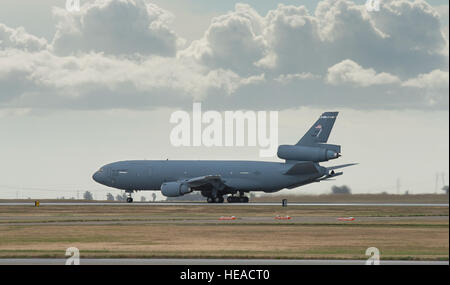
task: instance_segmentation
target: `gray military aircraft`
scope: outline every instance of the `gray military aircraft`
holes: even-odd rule
[[[133,202],[132,195],[133,191],[150,190],[160,190],[165,197],[175,197],[184,195],[193,191],[200,191],[209,203],[224,203],[223,195],[229,195],[226,200],[230,203],[247,203],[250,199],[244,195],[251,191],[276,192],[285,188],[290,189],[315,182],[329,179],[343,174],[343,172],[334,172],[338,169],[353,165],[355,163],[322,168],[319,163],[340,157],[341,149],[339,145],[327,144],[328,138],[339,112],[324,112],[304,136],[294,145],[279,145],[277,153],[278,157],[286,162],[273,162],[217,160],[143,160],[121,161],[108,164],[102,167],[93,175],[93,179],[100,184],[119,189],[125,190],[128,196],[127,202]]]

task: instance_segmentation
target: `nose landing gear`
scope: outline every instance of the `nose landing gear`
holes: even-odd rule
[[[131,203],[133,202],[132,193],[134,191],[126,191],[127,197],[126,201],[127,203]]]

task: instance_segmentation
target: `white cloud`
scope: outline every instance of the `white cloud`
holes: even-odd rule
[[[402,83],[402,86],[417,89],[421,92],[426,99],[429,105],[439,105],[448,106],[449,95],[449,72],[440,70],[434,70],[428,73],[421,74]]]
[[[190,56],[202,63],[213,68],[222,68],[231,69],[239,73],[248,73],[255,69],[254,64],[263,57],[265,50],[265,44],[264,39],[261,34],[263,27],[263,18],[247,4],[237,4],[235,10],[224,15],[214,18],[210,26],[204,35],[202,39],[193,41],[189,48],[179,54],[182,56]]]
[[[383,85],[388,84],[399,83],[400,79],[397,77],[388,73],[376,73],[375,69],[369,68],[365,69],[352,60],[347,59],[330,67],[328,70],[327,78],[326,79],[327,83],[334,85],[346,84],[350,84],[354,86],[362,87],[366,87],[374,85]]]
[[[183,40],[178,37],[175,32],[167,28],[167,23],[172,20],[173,15],[146,0],[98,0],[87,3],[81,7],[81,11],[77,13],[69,12],[64,9],[54,8],[53,12],[58,21],[56,34],[53,41],[53,46],[56,53],[66,55],[81,52],[104,52],[108,54],[120,54],[131,55],[135,53],[144,54],[154,54],[166,56],[174,56],[178,48],[183,44]]]
[[[275,78],[274,80],[280,83],[286,84],[292,81],[297,80],[307,80],[320,79],[321,77],[320,75],[316,75],[308,72],[303,72],[305,73],[287,74],[282,74]]]
[[[425,2],[419,1],[396,0],[383,3],[380,12],[368,13],[364,5],[359,5],[347,0],[326,0],[318,3],[316,10],[312,14],[303,6],[296,7],[281,4],[275,9],[270,11],[264,16],[259,15],[247,5],[236,5],[235,10],[214,19],[210,27],[201,40],[195,41],[183,54],[190,55],[203,63],[216,68],[229,68],[239,73],[259,72],[255,67],[264,68],[268,73],[283,74],[308,72],[325,74],[329,66],[349,58],[364,66],[368,66],[404,77],[411,77],[426,70],[448,68],[448,56],[445,52],[447,43],[440,27],[440,19],[437,12]]]
[[[443,5],[433,6],[433,7],[439,15],[441,21],[441,25],[443,26],[447,26],[448,28],[449,22],[449,5],[447,4],[448,5]]]
[[[0,49],[13,48],[19,49],[31,52],[42,50],[48,48],[48,44],[46,40],[32,35],[27,33],[23,27],[19,27],[15,29],[8,27],[0,22]]]
[[[442,53],[443,37],[440,27],[436,27],[437,13],[427,3],[398,0],[384,3],[380,12],[368,13],[363,6],[346,0],[326,0],[319,3],[313,14],[304,7],[280,5],[263,17],[247,4],[238,4],[233,11],[214,18],[202,37],[184,49],[180,48],[180,38],[166,26],[174,17],[171,13],[143,0],[107,0],[88,2],[78,14],[59,9],[54,10],[58,18],[57,31],[52,45],[21,30],[0,25],[0,108],[87,108],[91,109],[122,108],[134,109],[164,106],[189,105],[194,100],[202,100],[219,108],[290,108],[294,106],[373,108],[448,108],[448,88],[422,87],[433,85],[427,75],[432,69],[448,73],[448,54]],[[441,84],[448,83],[448,77],[440,76]],[[403,37],[402,33],[409,34],[405,42],[396,39]],[[439,72],[434,73],[429,77],[438,78]],[[416,28],[417,21],[422,27]]]
[[[147,106],[163,106],[176,104],[181,100],[199,100],[212,93],[223,96],[230,95],[242,86],[255,84],[264,81],[264,75],[246,77],[242,77],[229,70],[218,69],[210,70],[193,61],[164,57],[152,57],[138,61],[93,53],[77,56],[57,56],[47,51],[32,54],[17,50],[0,51],[0,81],[2,89],[10,91],[0,93],[0,104],[16,107],[40,107],[89,108],[110,107],[139,108]]]
[[[420,74],[415,78],[410,79],[406,81],[401,85],[411,87],[423,88],[434,89],[441,89],[448,88],[449,80],[449,72],[440,70],[434,70],[430,72],[425,74]]]
[[[319,72],[322,60],[324,55],[319,30],[319,22],[315,17],[310,15],[306,8],[302,6],[298,7],[291,6],[287,6],[280,4],[277,9],[269,11],[265,18],[266,27],[263,33],[268,43],[268,51],[267,56],[260,61],[261,66],[265,66],[270,69],[274,68],[280,73]]]
[[[442,35],[441,30],[441,23],[439,13],[434,8],[424,1],[418,0],[414,1],[398,0],[393,1],[385,1],[378,13],[371,13],[371,17],[377,27],[389,36],[389,42],[391,48],[403,49],[407,51],[422,53],[438,54],[442,52],[445,45],[445,40]]]

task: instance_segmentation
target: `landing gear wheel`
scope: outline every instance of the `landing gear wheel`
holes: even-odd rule
[[[249,202],[249,198],[245,196],[235,197],[237,196],[228,196],[227,198],[227,202],[230,203],[247,203]]]
[[[218,196],[214,198],[213,199],[214,203],[223,203],[224,199],[222,196]]]
[[[129,197],[126,199],[127,204],[128,203],[132,203],[133,202],[133,198]]]
[[[239,202],[244,203],[248,203],[249,202],[249,198],[245,196],[241,196],[243,197],[239,197]]]

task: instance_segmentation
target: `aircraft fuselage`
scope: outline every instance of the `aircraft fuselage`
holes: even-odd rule
[[[285,173],[293,164],[270,162],[246,161],[209,160],[135,160],[131,161],[120,161],[105,165],[93,175],[94,180],[102,184],[112,187],[125,190],[160,190],[162,184],[166,182],[177,181],[203,176],[212,175],[219,175],[230,191],[234,190],[247,192],[254,191],[274,192],[293,185],[303,185],[313,182],[318,178],[325,174],[321,172],[315,174],[297,175],[286,175]]]

